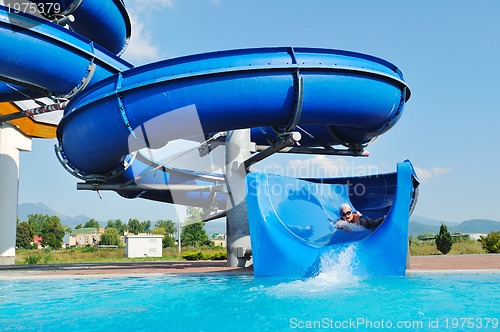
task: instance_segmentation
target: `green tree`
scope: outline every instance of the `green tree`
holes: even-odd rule
[[[109,221],[108,219],[107,226],[106,224],[105,228],[114,228],[119,229],[116,227],[115,220],[111,219]]]
[[[165,235],[162,241],[162,244],[163,248],[175,247],[176,245],[175,239],[167,234],[168,235]]]
[[[204,224],[201,222],[198,222],[184,226],[181,233],[181,246],[194,246],[196,247],[202,245],[209,245],[210,241],[206,232],[204,228]]]
[[[144,232],[149,233],[151,230],[151,221],[147,220],[149,221],[145,221],[141,222],[142,232]]]
[[[95,228],[99,229],[100,227],[100,226],[99,222],[93,219],[91,219],[85,223],[84,228]]]
[[[119,232],[116,228],[108,227],[110,228],[106,228],[104,232],[101,236],[101,244],[104,245],[116,245],[116,246],[120,245],[120,236]]]
[[[197,207],[186,207],[186,226],[184,226],[181,232],[181,246],[194,246],[211,245],[212,243],[209,239],[204,228],[204,224],[205,223],[201,222],[202,209]]]
[[[48,215],[36,214],[31,214],[27,216],[29,217],[27,222],[31,225],[34,235],[41,235],[43,231],[43,226],[45,222],[49,217]]]
[[[82,224],[77,224],[79,225],[76,225],[75,229],[81,229],[82,228]]]
[[[112,220],[112,219],[108,221],[106,228],[116,228],[118,231],[120,235],[123,235],[127,227],[127,225],[123,223],[120,219]]]
[[[26,248],[32,244],[34,235],[32,227],[28,222],[21,222],[17,224],[16,233],[16,246],[20,248]]]
[[[197,207],[191,207],[191,206],[186,208],[186,221],[185,221],[187,225],[202,221],[202,216],[201,218],[202,213],[202,209]]]
[[[158,220],[155,225],[156,228],[164,228],[166,234],[173,235],[177,230],[175,225],[173,221],[171,220]]]
[[[42,245],[44,246],[48,246],[54,248],[60,248],[62,244],[62,240],[60,241],[59,242],[54,233],[47,233],[42,235]]]
[[[484,236],[480,236],[480,240],[479,240],[484,250],[488,252],[489,253],[500,253],[500,232],[490,232],[486,237]]]
[[[167,234],[164,227],[156,227],[150,232],[153,234],[163,235],[162,246],[163,248],[174,247],[175,245],[175,241],[171,235],[172,234]]]
[[[442,253],[445,254],[449,253],[452,247],[453,242],[452,241],[451,235],[447,229],[446,224],[442,223],[438,234],[435,239],[437,249]]]
[[[62,240],[65,234],[65,230],[57,216],[51,216],[38,214],[28,215],[28,223],[32,226],[34,235],[38,235],[43,238],[42,245],[47,246],[54,248],[60,248],[62,245]]]
[[[130,218],[128,222],[128,231],[135,234],[138,234],[143,232],[143,226],[141,222],[140,223],[138,219],[134,219]]]

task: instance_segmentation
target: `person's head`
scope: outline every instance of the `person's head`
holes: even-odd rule
[[[342,204],[340,207],[339,211],[341,218],[342,219],[346,221],[351,222],[353,219],[353,215],[351,206],[348,204]]]

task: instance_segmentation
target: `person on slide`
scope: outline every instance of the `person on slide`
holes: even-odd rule
[[[335,227],[347,231],[362,231],[368,229],[373,231],[375,229],[383,222],[384,218],[378,218],[374,220],[370,218],[363,216],[359,211],[353,212],[351,207],[348,203],[343,203],[339,209],[340,217],[335,224]]]

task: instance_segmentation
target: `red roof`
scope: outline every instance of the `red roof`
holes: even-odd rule
[[[33,243],[36,245],[41,245],[43,240],[44,239],[40,236],[35,235],[33,239]]]

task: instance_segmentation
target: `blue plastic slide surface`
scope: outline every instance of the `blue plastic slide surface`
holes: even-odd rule
[[[57,131],[61,158],[69,170],[86,179],[95,178],[108,183],[128,183],[152,165],[146,160],[135,157],[135,152],[145,147],[160,147],[175,139],[198,137],[217,132],[252,127],[252,139],[258,144],[268,144],[277,138],[277,134],[290,126],[300,101],[301,111],[298,126],[307,133],[301,141],[302,146],[314,147],[339,144],[362,145],[391,128],[400,119],[409,91],[398,68],[384,60],[363,54],[336,50],[286,47],[235,50],[196,55],[163,61],[135,68],[115,56],[96,43],[58,25],[30,15],[9,13],[4,6],[0,10],[0,50],[2,57],[0,68],[0,80],[7,83],[0,87],[0,100],[9,101],[41,96],[71,99]],[[114,53],[126,43],[130,23],[121,1],[105,2],[112,8],[101,14],[100,1],[85,0],[74,10],[72,1],[61,1],[62,8],[73,10],[75,30],[95,40],[104,32],[91,27],[114,22],[108,38],[114,40],[115,46],[100,42]],[[156,171],[155,184],[183,184],[216,185],[221,182],[221,176],[203,176],[160,168]],[[135,193],[121,193],[129,197],[141,197],[170,202],[174,200],[169,192],[141,190]],[[179,196],[180,204],[204,206],[210,193],[197,192]],[[194,111],[194,116],[189,115],[184,110]],[[194,130],[193,122],[201,125]],[[217,199],[224,206],[222,196]],[[93,15],[94,21],[86,20]]]
[[[248,195],[247,200],[255,276],[278,276],[294,278],[305,278],[319,273],[322,256],[333,253],[338,254],[349,245],[355,245],[356,260],[351,267],[354,275],[365,276],[405,276],[408,245],[408,221],[410,210],[414,203],[415,191],[418,184],[410,162],[398,163],[397,173],[376,175],[364,179],[358,178],[352,183],[353,178],[336,179],[334,184],[330,184],[328,179],[321,183],[262,173],[252,173],[247,176]],[[354,209],[373,219],[385,216],[385,220],[373,231],[367,229],[354,231],[339,229],[334,226],[339,217],[339,208],[342,203],[350,204]],[[359,185],[364,185],[365,194],[373,200],[364,204],[357,196],[354,190],[359,190]],[[380,187],[379,183],[389,183]]]
[[[333,50],[298,48],[263,48],[210,53],[159,62],[121,72],[91,86],[71,100],[58,129],[61,150],[71,167],[88,176],[120,172],[124,161],[129,154],[141,148],[162,146],[171,140],[201,135],[192,123],[199,121],[203,135],[241,128],[256,128],[251,139],[259,144],[267,144],[277,136],[275,127],[286,126],[293,114],[296,102],[297,74],[303,82],[303,96],[301,114],[298,124],[310,134],[301,141],[302,146],[336,145],[345,142],[355,145],[366,143],[391,128],[400,118],[407,95],[407,88],[398,69],[382,60],[357,53]],[[124,172],[121,177],[110,181],[126,182],[132,178],[124,178],[129,172]],[[194,118],[178,111],[189,108],[194,111]],[[199,206],[199,201],[182,202]],[[164,178],[173,183],[167,173]],[[142,133],[146,124],[147,134]],[[96,122],[96,117],[105,120]],[[164,201],[171,201],[166,195]],[[358,91],[363,91],[362,99]]]
[[[54,98],[70,98],[87,86],[99,81],[111,75],[133,67],[133,66],[110,53],[105,49],[76,33],[37,17],[21,13],[16,14],[0,5],[0,52],[1,56],[0,71],[0,81],[7,82],[0,85],[0,101],[13,101],[46,96]]]
[[[29,0],[39,5],[39,8],[46,8],[43,14],[48,19],[56,21],[67,15],[72,15],[74,19],[65,21],[71,29],[73,31],[91,40],[114,54],[120,55],[125,49],[131,34],[131,22],[122,0],[87,0],[83,1],[79,0],[51,0],[50,2],[42,0]]]

